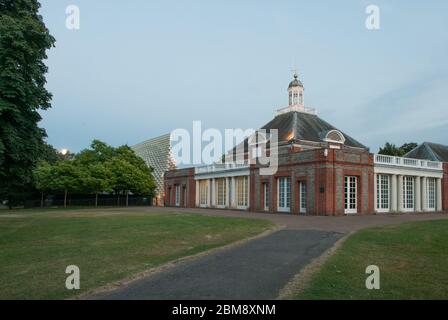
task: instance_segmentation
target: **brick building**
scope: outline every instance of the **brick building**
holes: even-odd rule
[[[448,198],[448,164],[443,164],[442,159],[430,159],[424,156],[419,159],[394,157],[371,154],[368,148],[362,144],[317,116],[316,111],[304,105],[304,86],[295,74],[288,88],[288,106],[277,111],[275,118],[262,127],[264,133],[277,129],[278,135],[277,149],[278,157],[278,169],[274,175],[262,175],[260,171],[262,165],[248,161],[238,164],[233,161],[237,147],[227,155],[225,163],[218,163],[208,166],[166,171],[164,179],[165,206],[200,207],[272,212],[285,212],[293,214],[322,215],[369,214],[377,212],[442,211],[442,204],[446,211]],[[250,159],[250,138],[243,142],[244,159]],[[264,143],[269,153],[271,142],[268,137]]]

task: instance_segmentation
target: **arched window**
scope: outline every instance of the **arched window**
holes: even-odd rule
[[[299,98],[299,103],[302,104],[303,104],[303,95],[304,94],[300,93]]]
[[[327,132],[325,136],[324,141],[328,142],[332,142],[337,143],[344,144],[346,139],[345,138],[343,134],[340,131],[336,130],[331,130]]]
[[[292,92],[290,92],[289,95],[289,105],[292,105]]]

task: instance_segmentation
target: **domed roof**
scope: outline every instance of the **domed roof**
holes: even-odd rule
[[[288,85],[288,89],[292,88],[293,87],[302,87],[303,89],[303,85],[301,81],[299,79],[298,81],[298,76],[296,72],[294,75],[294,80],[290,82],[289,87]]]

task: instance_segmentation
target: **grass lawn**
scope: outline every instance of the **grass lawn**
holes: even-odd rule
[[[373,228],[360,231],[348,238],[332,257],[312,276],[310,286],[295,296],[299,299],[448,299],[448,221],[443,219],[438,221],[416,222]],[[377,290],[367,290],[365,286],[366,275],[365,270],[368,265],[377,265],[380,270],[380,282],[381,288]]]
[[[6,211],[0,212],[0,299],[50,299],[69,298],[86,291],[152,268],[173,260],[223,245],[258,234],[272,226],[269,222],[261,220],[181,214],[157,214],[129,211],[123,212],[116,210],[36,210]],[[81,280],[81,290],[68,291],[65,287],[65,268],[69,265],[76,265],[80,268]]]

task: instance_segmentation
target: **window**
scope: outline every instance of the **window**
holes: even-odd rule
[[[200,180],[199,183],[199,192],[200,200],[199,198],[200,204],[199,202],[200,206],[207,206],[208,204],[208,187],[207,180]]]
[[[246,177],[237,177],[236,180],[237,204],[238,207],[244,208],[248,207],[248,177],[244,176]]]
[[[406,210],[410,210],[414,209],[414,177],[407,176],[403,176],[403,208]]]
[[[278,211],[289,212],[290,210],[290,199],[291,195],[290,188],[290,184],[291,180],[290,177],[282,177],[278,179]]]
[[[180,206],[180,185],[175,185],[175,206]]]
[[[377,179],[377,209],[380,210],[388,210],[390,207],[390,177],[387,175],[378,174]]]
[[[299,103],[302,104],[303,104],[303,95],[304,94],[300,93],[299,98]]]
[[[223,207],[226,206],[226,179],[220,178],[222,179],[216,179],[215,183],[216,189],[216,194],[217,206]]]
[[[300,202],[300,213],[306,213],[307,205],[307,186],[305,182],[301,181],[300,183],[299,181]]]
[[[292,105],[292,92],[290,92],[289,95],[289,105]]]
[[[353,176],[346,176],[345,179],[345,212],[346,214],[350,214],[357,213],[357,177]]]
[[[434,178],[427,178],[427,208],[430,209],[436,209],[436,179]]]
[[[336,130],[331,130],[327,132],[324,139],[323,140],[327,142],[333,142],[343,144],[345,143],[345,138],[343,134],[340,131]]]
[[[269,185],[268,183],[264,183],[263,186],[263,191],[264,199],[263,197],[264,203],[264,210],[267,211],[269,210]]]
[[[293,103],[294,105],[298,104],[298,93],[294,93],[293,96]]]

